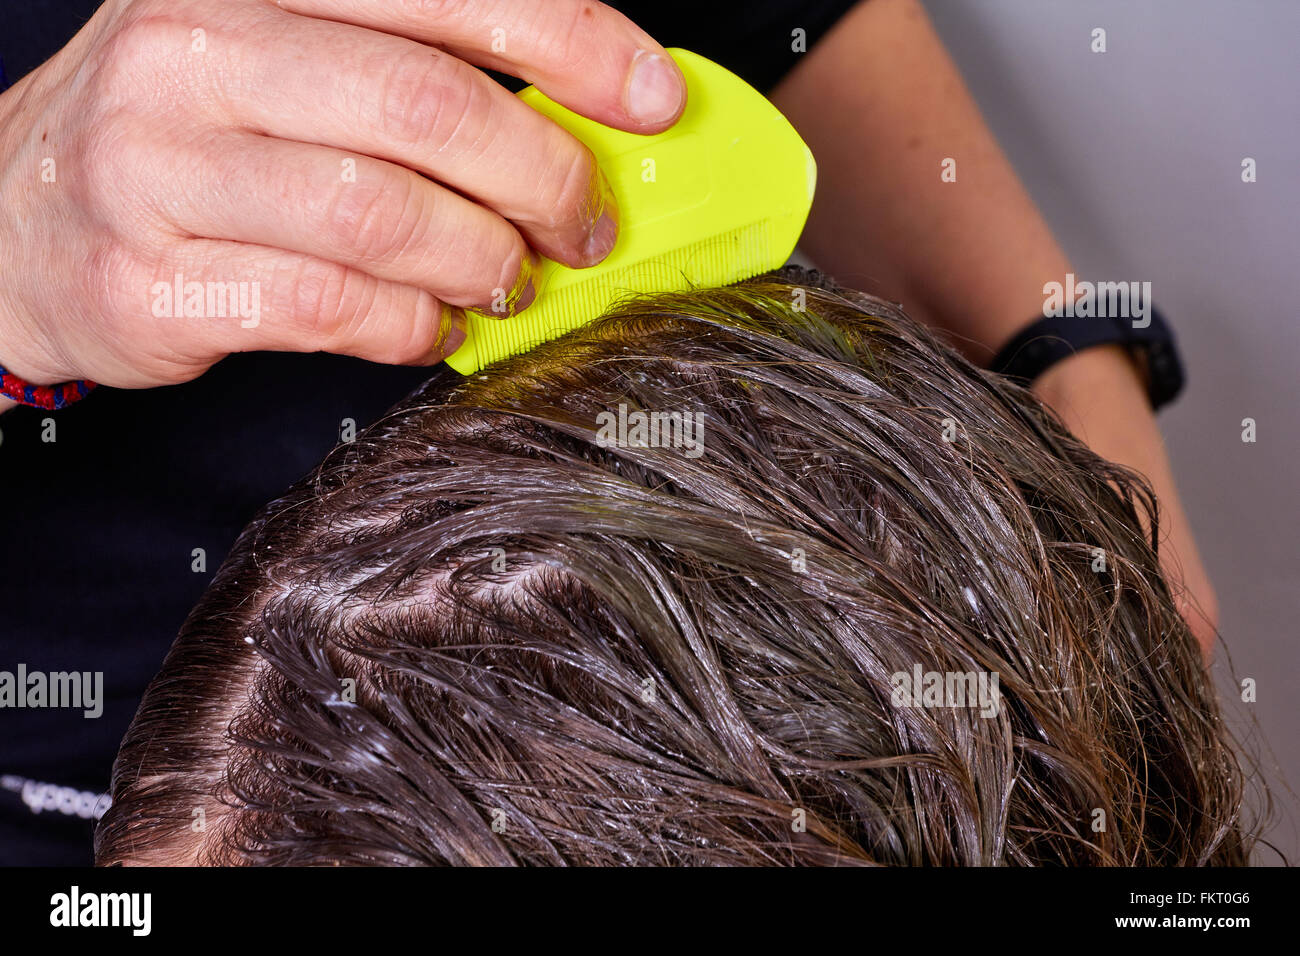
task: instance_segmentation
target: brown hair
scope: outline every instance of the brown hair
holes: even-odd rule
[[[124,740],[96,844],[98,862],[321,864],[1243,864],[1254,840],[1241,820],[1243,776],[1195,642],[1174,608],[1156,556],[1155,506],[1146,484],[1075,442],[1028,391],[972,366],[891,305],[792,270],[725,288],[633,299],[587,327],[466,380],[440,374],[254,520],[185,626]],[[648,431],[607,429],[654,411],[673,438],[684,421],[702,427],[700,454]],[[952,689],[996,688],[996,708],[956,703]],[[1138,508],[1152,516],[1151,539],[1144,537]]]

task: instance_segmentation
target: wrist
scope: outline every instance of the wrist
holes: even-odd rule
[[[1095,419],[1136,421],[1154,418],[1142,372],[1129,350],[1119,344],[1108,344],[1085,349],[1054,364],[1032,382],[1031,387],[1035,394],[1059,415],[1072,432],[1086,440],[1087,422]]]
[[[1035,391],[1046,392],[1067,390],[1084,385],[1096,386],[1121,382],[1126,385],[1132,383],[1140,392],[1145,388],[1144,372],[1131,352],[1121,344],[1112,343],[1084,349],[1055,363],[1044,371],[1032,384]]]
[[[1083,353],[1091,353],[1104,346],[1120,346],[1129,358],[1127,369],[1110,351],[1075,364],[1075,368],[1126,368],[1125,383],[1133,373],[1144,386],[1151,409],[1158,409],[1178,396],[1185,382],[1185,375],[1172,330],[1159,311],[1148,303],[1141,323],[1107,310],[1094,317],[1090,308],[1079,315],[1070,310],[1048,314],[1031,323],[1004,345],[990,365],[993,370],[1026,382],[1035,382],[1054,366]]]
[[[19,404],[52,409],[60,409],[79,400],[96,387],[94,383],[60,371],[57,364],[43,354],[37,342],[38,337],[30,322],[24,322],[17,308],[6,297],[5,290],[0,289],[0,415]],[[0,249],[5,249],[4,226],[0,222]]]

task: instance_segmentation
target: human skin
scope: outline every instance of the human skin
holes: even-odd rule
[[[914,0],[871,0],[856,6],[775,90],[772,98],[797,128],[818,158],[818,191],[801,246],[819,266],[846,284],[902,302],[914,317],[947,330],[969,358],[982,365],[1043,310],[1043,285],[1075,271],[991,134],[919,3]],[[1148,477],[1159,500],[1162,565],[1180,608],[1208,659],[1217,632],[1217,601],[1186,517],[1140,370],[1123,349],[1113,346],[1085,350],[1050,367],[1033,385],[1038,393],[1093,450]],[[957,182],[940,181],[940,163],[945,156],[957,159]]]
[[[677,67],[655,41],[616,11],[589,0],[425,2],[408,0],[109,0],[63,50],[0,97],[0,246],[7,266],[0,296],[0,364],[36,385],[81,378],[121,387],[145,387],[189,381],[230,352],[254,350],[332,351],[390,363],[435,363],[459,345],[458,308],[473,307],[508,313],[531,301],[530,273],[538,253],[581,268],[603,260],[617,237],[617,207],[589,149],[474,67],[517,74],[563,104],[608,125],[646,134],[668,128],[685,106],[685,86]],[[188,281],[258,282],[262,315],[254,328],[228,318],[178,319],[152,315],[150,287],[179,273]]]

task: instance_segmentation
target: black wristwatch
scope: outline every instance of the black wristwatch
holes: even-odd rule
[[[1172,330],[1158,310],[1152,307],[1147,325],[1135,328],[1132,318],[1110,317],[1051,316],[1039,319],[1017,334],[997,354],[990,367],[1001,374],[1031,382],[1057,362],[1087,348],[1116,343],[1127,348],[1145,372],[1149,398],[1154,410],[1173,400],[1183,388],[1185,375]]]

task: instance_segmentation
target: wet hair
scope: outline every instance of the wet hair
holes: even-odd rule
[[[1245,864],[1255,838],[1243,819],[1243,772],[1194,638],[1176,611],[1157,559],[1158,514],[1146,484],[1076,442],[1027,390],[970,364],[893,306],[792,268],[729,287],[630,299],[589,326],[467,379],[441,373],[255,518],[182,630],[123,742],[96,845],[98,863],[323,864],[839,864],[1090,865]]]

